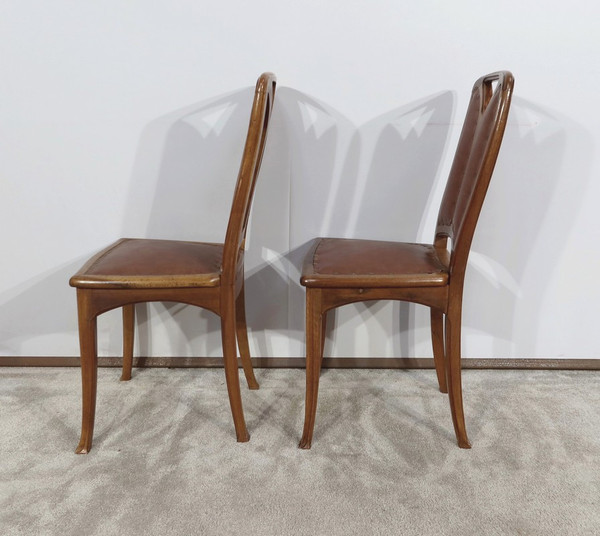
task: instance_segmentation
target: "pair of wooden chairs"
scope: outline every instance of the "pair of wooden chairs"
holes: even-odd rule
[[[419,244],[331,238],[318,238],[305,260],[301,280],[306,289],[306,389],[305,422],[300,448],[310,448],[315,420],[327,311],[346,304],[368,300],[402,300],[430,306],[434,359],[440,390],[448,393],[456,437],[460,447],[469,448],[464,419],[461,382],[461,311],[465,272],[472,238],[503,137],[514,83],[510,72],[498,72],[480,78],[475,84],[439,214],[433,244]],[[87,453],[92,446],[97,384],[97,353],[96,326],[98,314],[120,307],[123,311],[123,381],[131,378],[134,331],[134,303],[166,300],[207,308],[220,316],[226,381],[237,441],[249,441],[241,402],[236,346],[236,340],[249,389],[258,389],[250,358],[246,327],[244,295],[244,242],[255,184],[259,171],[275,94],[276,80],[274,74],[264,73],[257,82],[248,131],[224,244],[141,239],[122,239],[91,258],[69,282],[77,291],[82,381],[82,432],[76,453]]]

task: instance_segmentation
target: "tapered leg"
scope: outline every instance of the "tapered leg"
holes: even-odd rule
[[[306,293],[306,391],[304,428],[299,448],[307,449],[311,447],[317,404],[319,381],[321,368],[324,332],[322,332],[324,324],[323,319],[324,315],[321,310],[321,290],[307,288]]]
[[[243,411],[240,389],[239,376],[236,347],[235,304],[232,292],[222,298],[221,326],[222,334],[222,340],[226,381],[232,414],[238,442],[245,442],[249,440],[249,435],[246,428]]]
[[[123,365],[121,381],[126,381],[131,380],[133,359],[134,335],[135,305],[134,304],[124,305],[122,309],[123,319]]]
[[[440,391],[443,393],[448,393],[444,353],[444,341],[443,318],[443,313],[439,310],[432,308],[430,309],[431,317],[431,330],[434,361],[439,387]]]
[[[453,423],[458,444],[460,448],[472,448],[467,436],[463,408],[461,373],[461,311],[460,307],[454,307],[449,310],[446,316],[446,321],[445,325],[446,329],[446,365],[448,385],[448,391]]]
[[[97,323],[96,316],[91,313],[89,305],[89,298],[85,291],[78,290],[78,312],[80,345],[81,359],[80,357],[82,380],[82,426],[80,440],[75,452],[79,454],[86,454],[91,450],[95,416],[97,381]]]
[[[245,308],[245,290],[243,284],[236,300],[236,332],[239,351],[244,372],[249,389],[254,390],[259,389],[259,385],[255,377],[251,361],[248,341]]]

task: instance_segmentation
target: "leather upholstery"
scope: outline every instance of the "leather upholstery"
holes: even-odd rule
[[[70,281],[70,285],[81,288],[162,288],[185,287],[211,287],[219,285],[223,250],[223,244],[186,242],[182,241],[142,239],[121,239],[94,256]]]
[[[340,286],[354,288],[366,287],[411,286],[419,287],[430,286],[443,286],[448,284],[448,270],[432,245],[355,239],[319,238],[312,256],[305,265],[301,280],[302,285],[310,287],[335,287]]]

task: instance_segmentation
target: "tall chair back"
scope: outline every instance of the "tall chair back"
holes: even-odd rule
[[[435,244],[438,249],[445,248],[449,237],[452,241],[449,271],[453,281],[462,285],[471,244],[475,229],[501,145],[511,101],[514,79],[510,72],[505,71],[489,74],[478,79],[474,85],[465,120],[439,212],[435,236]]]
[[[256,85],[255,96],[245,145],[235,190],[224,246],[222,270],[222,285],[234,284],[243,255],[244,246],[253,195],[262,160],[268,127],[271,116],[276,84],[275,76],[271,73],[264,73],[259,78]]]

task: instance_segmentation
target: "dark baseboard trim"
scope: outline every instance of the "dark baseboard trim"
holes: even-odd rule
[[[554,359],[506,358],[498,359],[462,358],[462,369],[520,369],[543,370],[600,370],[600,359]],[[324,358],[323,368],[390,369],[434,369],[433,358]],[[193,357],[135,357],[133,366],[143,368],[223,368],[223,358]],[[0,367],[79,367],[79,357],[50,357],[46,356],[18,357],[0,356]],[[305,358],[289,358],[260,357],[251,359],[256,368],[304,368]],[[121,367],[122,359],[118,357],[99,357],[99,367]]]

